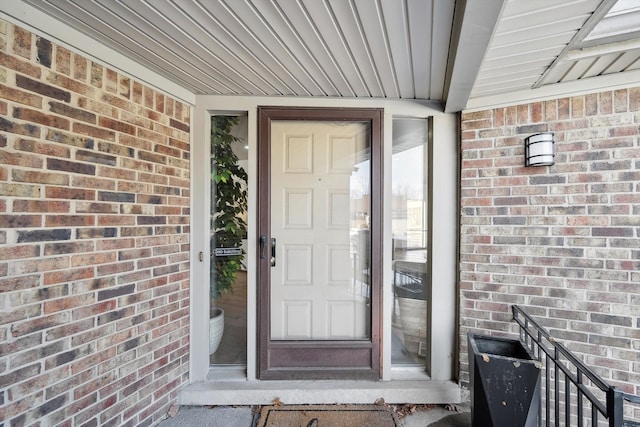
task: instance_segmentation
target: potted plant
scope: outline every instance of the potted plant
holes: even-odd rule
[[[212,194],[211,221],[212,236],[210,240],[212,258],[211,262],[210,293],[210,354],[215,352],[222,336],[224,311],[215,305],[218,298],[224,293],[231,292],[236,279],[236,273],[241,269],[245,251],[241,249],[242,240],[246,238],[247,226],[244,216],[247,209],[247,173],[238,163],[239,158],[233,150],[233,144],[242,140],[232,133],[239,120],[238,116],[213,116],[211,130],[211,190]],[[239,254],[233,254],[222,256],[215,256],[215,248],[235,248],[240,249]]]

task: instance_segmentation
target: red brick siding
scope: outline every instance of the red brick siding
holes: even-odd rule
[[[0,419],[12,425],[149,425],[161,418],[175,399],[178,388],[187,380],[189,329],[189,175],[190,107],[10,23],[0,21]]]
[[[460,362],[463,382],[468,382],[466,334],[470,331],[503,335],[516,332],[510,311],[511,304],[520,304],[608,381],[631,393],[640,394],[640,87],[462,114],[461,214],[460,261],[461,347]],[[551,167],[529,168],[523,167],[524,137],[543,131],[555,131],[556,163]]]

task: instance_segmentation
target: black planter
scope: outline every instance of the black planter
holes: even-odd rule
[[[468,340],[472,426],[477,427],[536,427],[540,406],[540,363],[534,359],[520,341],[468,333]]]

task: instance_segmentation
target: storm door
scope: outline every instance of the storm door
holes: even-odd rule
[[[308,379],[331,378],[350,379],[380,379],[381,231],[381,147],[382,111],[370,109],[292,109],[264,107],[259,109],[259,161],[258,287],[259,351],[258,376],[262,379]]]

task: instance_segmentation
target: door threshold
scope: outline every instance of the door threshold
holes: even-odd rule
[[[235,379],[215,379],[189,384],[181,390],[178,399],[181,405],[201,406],[212,405],[268,405],[278,401],[284,404],[371,404],[382,398],[387,403],[443,404],[454,403],[461,403],[461,387],[452,381],[418,380],[364,381],[344,380],[266,381],[251,381]]]

